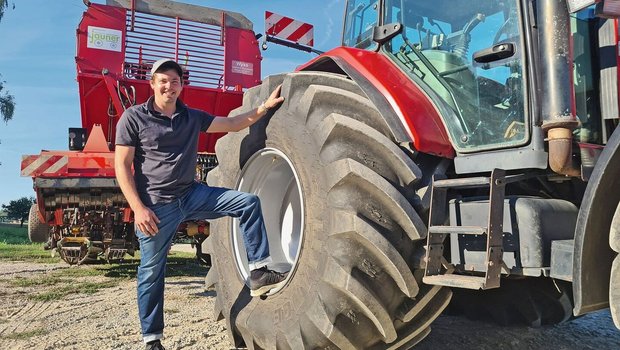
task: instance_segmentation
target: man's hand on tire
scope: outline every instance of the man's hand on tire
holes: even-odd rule
[[[268,98],[263,104],[266,109],[269,110],[276,107],[281,103],[284,101],[284,97],[280,96],[281,87],[283,86],[279,85],[272,91],[272,92]]]

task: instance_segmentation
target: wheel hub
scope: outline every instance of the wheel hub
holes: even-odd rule
[[[243,169],[236,190],[255,194],[260,198],[263,216],[269,242],[270,254],[273,262],[268,265],[271,269],[282,272],[291,270],[290,278],[300,255],[303,238],[304,217],[303,198],[299,178],[289,158],[281,151],[271,148],[265,148],[254,154],[248,161]],[[242,278],[247,281],[249,274],[249,265],[242,235],[236,218],[233,227],[233,243],[236,264]]]

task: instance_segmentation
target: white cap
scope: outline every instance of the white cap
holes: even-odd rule
[[[169,69],[173,69],[176,70],[179,75],[179,77],[183,77],[183,69],[176,61],[172,59],[165,58],[159,60],[154,63],[153,64],[151,71],[151,75],[155,75],[153,74],[164,71]]]

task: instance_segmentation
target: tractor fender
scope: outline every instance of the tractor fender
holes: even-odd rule
[[[579,315],[609,307],[609,284],[612,261],[615,254],[610,247],[609,240],[610,228],[613,216],[620,199],[620,144],[620,128],[617,128],[614,132],[599,158],[587,185],[578,215],[575,232],[573,266],[573,289],[575,305],[574,314]]]
[[[298,67],[296,71],[320,71],[343,74],[355,81],[385,118],[396,141],[401,142],[412,142],[417,151],[447,158],[455,158],[455,152],[437,106],[432,102],[431,98],[390,60],[384,55],[380,53],[345,47],[338,47],[323,54],[303,65]]]

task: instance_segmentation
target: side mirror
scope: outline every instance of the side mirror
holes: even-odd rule
[[[473,54],[473,60],[478,63],[488,63],[500,60],[511,57],[515,54],[515,45],[512,43],[505,42],[507,43],[501,43],[485,49],[478,51]]]
[[[395,22],[397,23],[392,23],[374,27],[373,36],[373,41],[377,42],[379,45],[383,45],[383,44],[391,39],[402,31],[403,27],[401,23]]]

